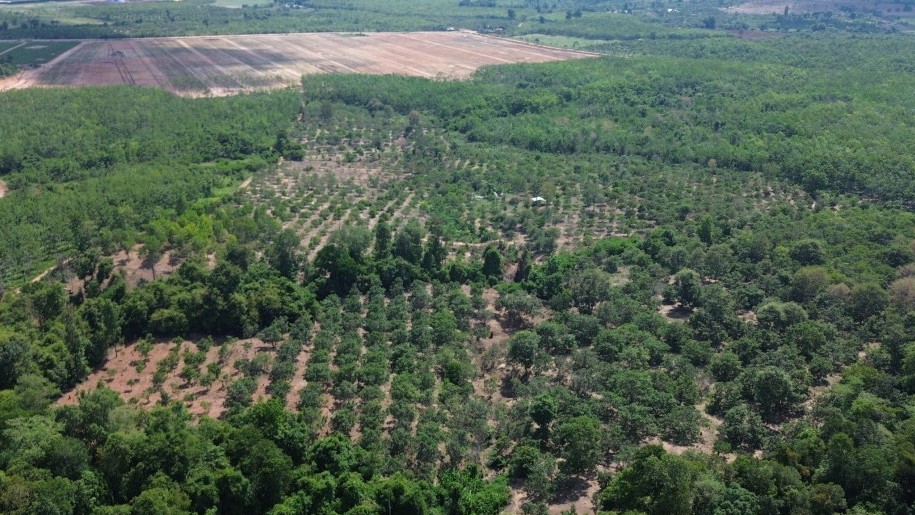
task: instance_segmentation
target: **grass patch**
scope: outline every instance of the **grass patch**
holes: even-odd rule
[[[47,63],[59,55],[71,49],[79,43],[74,41],[33,41],[0,56],[0,62],[17,66],[36,66]]]
[[[21,42],[15,41],[0,41],[0,52],[3,52],[19,44]]]

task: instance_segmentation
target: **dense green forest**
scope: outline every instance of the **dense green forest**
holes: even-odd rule
[[[195,201],[218,194],[224,188],[276,160],[275,143],[287,131],[300,103],[294,92],[215,99],[185,100],[161,91],[121,88],[77,90],[19,91],[0,95],[0,131],[5,135],[0,149],[0,177],[10,190],[0,205],[0,284],[18,284],[30,273],[66,257],[73,251],[99,247],[106,255],[118,248],[130,248],[137,241],[139,230],[157,218],[171,220],[182,215]]]
[[[46,89],[0,92],[0,514],[113,514],[207,513],[434,514],[560,513],[743,514],[911,513],[915,508],[915,201],[913,43],[884,17],[844,14],[727,15],[707,3],[547,2],[324,2],[233,8],[199,2],[1,8],[0,37],[101,36],[311,30],[437,29],[470,26],[606,52],[598,60],[488,67],[466,82],[383,76],[323,75],[303,78],[301,90],[194,100],[143,88]],[[728,32],[764,30],[780,34],[774,39],[747,41]]]

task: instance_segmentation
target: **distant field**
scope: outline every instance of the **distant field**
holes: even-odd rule
[[[80,86],[125,84],[158,87],[181,94],[195,95],[200,94],[225,95],[248,90],[279,88],[296,83],[303,74],[342,72],[458,78],[467,77],[482,65],[563,60],[586,57],[587,53],[540,46],[466,32],[429,32],[425,33],[387,33],[355,34],[321,33],[211,37],[135,39],[66,43],[79,46],[62,58],[39,69],[27,71],[5,85],[0,84],[0,89],[15,89],[38,86]],[[31,43],[25,48],[55,43]]]
[[[815,0],[809,1],[756,0],[752,0],[724,9],[728,12],[744,14],[783,14],[787,8],[790,13],[800,14],[804,13],[829,12],[837,13],[844,10],[869,11],[884,16],[910,17],[915,15],[911,6],[903,3],[881,2]]]

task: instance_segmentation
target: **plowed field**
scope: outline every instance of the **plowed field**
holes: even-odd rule
[[[38,86],[75,86],[128,84],[163,88],[179,94],[192,95],[227,95],[245,91],[283,87],[296,83],[303,74],[343,72],[458,78],[466,77],[482,65],[524,62],[542,62],[587,57],[594,54],[541,46],[462,31],[448,32],[347,34],[323,33],[111,40],[105,41],[85,41],[40,68],[28,70],[0,85],[0,89],[13,89]]]

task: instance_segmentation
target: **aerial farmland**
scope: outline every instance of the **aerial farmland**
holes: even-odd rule
[[[27,70],[14,79],[0,84],[1,89],[18,89],[37,86],[83,86],[127,84],[161,88],[180,94],[195,96],[203,94],[219,96],[245,91],[280,88],[296,83],[302,75],[324,73],[398,74],[434,78],[466,78],[482,65],[528,62],[544,62],[588,57],[594,54],[572,50],[552,48],[464,31],[445,32],[393,33],[316,33],[172,38],[157,38],[83,41],[45,65]]]

